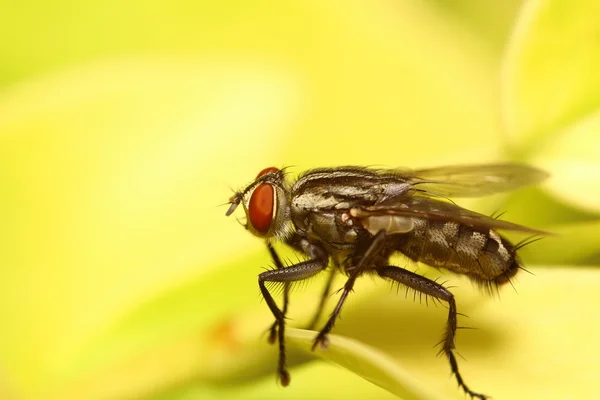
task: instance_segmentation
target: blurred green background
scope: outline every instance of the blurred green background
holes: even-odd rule
[[[291,336],[292,385],[284,390],[275,383],[275,349],[266,344],[265,331],[272,318],[258,291],[256,277],[270,261],[263,244],[225,215],[227,198],[265,166],[291,166],[294,173],[316,166],[351,164],[409,168],[512,160],[547,169],[553,176],[540,187],[521,190],[516,193],[460,203],[483,212],[508,211],[502,218],[559,233],[522,249],[530,275],[524,273],[496,299],[483,295],[462,278],[448,275],[466,324],[478,329],[459,331],[457,343],[463,375],[470,387],[499,399],[600,398],[597,386],[600,325],[597,318],[600,254],[600,33],[598,2],[439,0],[311,1],[41,2],[0,2],[0,387],[0,399],[288,399],[434,398],[462,399],[444,359],[434,357],[445,320],[446,308],[426,307],[391,291],[387,284],[366,279],[359,284],[334,332],[358,341],[336,340],[322,362],[304,350],[311,341],[297,331]],[[317,279],[292,294],[291,324],[301,325],[311,315],[322,283]],[[434,277],[442,273],[398,259],[398,264]]]

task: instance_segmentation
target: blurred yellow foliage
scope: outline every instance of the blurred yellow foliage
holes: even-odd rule
[[[274,384],[274,352],[261,336],[272,318],[259,299],[256,276],[269,261],[261,244],[224,215],[231,188],[243,185],[264,167],[290,165],[296,173],[311,167],[344,164],[416,167],[510,159],[541,164],[556,176],[543,191],[530,191],[471,205],[487,211],[510,204],[519,222],[564,232],[564,239],[549,239],[554,253],[542,260],[549,265],[567,261],[598,265],[599,125],[597,25],[592,0],[568,7],[558,1],[502,2],[457,1],[305,1],[93,2],[56,1],[3,4],[0,19],[0,229],[0,375],[0,396],[19,399],[392,398],[402,379],[378,382],[386,391],[358,377],[368,375],[333,355],[328,356],[348,371],[320,362],[306,363],[302,335],[293,338],[293,386],[285,390]],[[482,330],[459,332],[457,349],[470,360],[460,365],[467,380],[476,389],[500,398],[565,398],[569,393],[585,399],[600,395],[595,383],[598,328],[593,309],[600,276],[597,269],[578,266],[545,268],[530,266],[536,277],[527,276],[503,293],[500,302],[483,297],[456,276],[459,309],[472,317],[468,324]],[[448,377],[448,367],[432,348],[443,326],[445,310],[428,309],[387,293],[387,287],[362,282],[335,332],[358,339],[390,355],[422,384],[422,396],[462,397]],[[302,320],[313,310],[317,289],[292,294],[293,319]],[[371,366],[376,377],[378,365],[358,346],[351,355]],[[567,243],[575,254],[580,242],[583,253],[567,256],[556,250]],[[579,57],[569,56],[571,31]],[[562,57],[549,57],[559,39]],[[578,234],[577,223],[585,224],[585,234]]]

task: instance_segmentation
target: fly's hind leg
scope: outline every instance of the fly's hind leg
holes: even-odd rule
[[[285,316],[284,311],[278,308],[272,296],[266,286],[266,282],[273,282],[285,284],[310,278],[323,270],[327,267],[328,261],[327,257],[320,257],[293,265],[282,269],[277,269],[264,272],[258,276],[258,282],[261,293],[276,320],[279,345],[279,349],[278,372],[281,384],[285,386],[289,385],[290,377],[286,367],[286,353],[284,336],[285,334]]]
[[[452,372],[455,376],[459,385],[469,396],[483,400],[489,398],[482,394],[472,391],[465,383],[459,372],[458,365],[453,350],[455,347],[455,335],[457,327],[457,313],[455,300],[453,294],[440,284],[422,276],[401,268],[393,266],[384,266],[376,268],[377,273],[382,277],[392,280],[417,291],[447,302],[449,306],[449,311],[446,329],[442,342],[443,346],[442,351],[448,358]]]

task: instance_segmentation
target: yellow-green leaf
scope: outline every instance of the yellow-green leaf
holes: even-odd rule
[[[600,3],[594,0],[571,2],[556,0],[530,0],[524,4],[509,43],[503,67],[503,108],[504,122],[513,144],[521,154],[535,153],[537,141],[547,138],[568,126],[586,117],[600,106],[600,40],[600,28],[597,17],[600,13]]]

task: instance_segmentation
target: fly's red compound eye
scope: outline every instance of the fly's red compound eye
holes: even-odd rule
[[[254,190],[251,196],[248,207],[248,213],[249,221],[257,232],[263,235],[268,232],[273,218],[275,195],[273,186],[270,184],[264,183],[257,186]]]
[[[279,171],[279,169],[275,167],[269,167],[260,171],[256,178],[257,179],[264,175],[268,173],[277,172]]]

